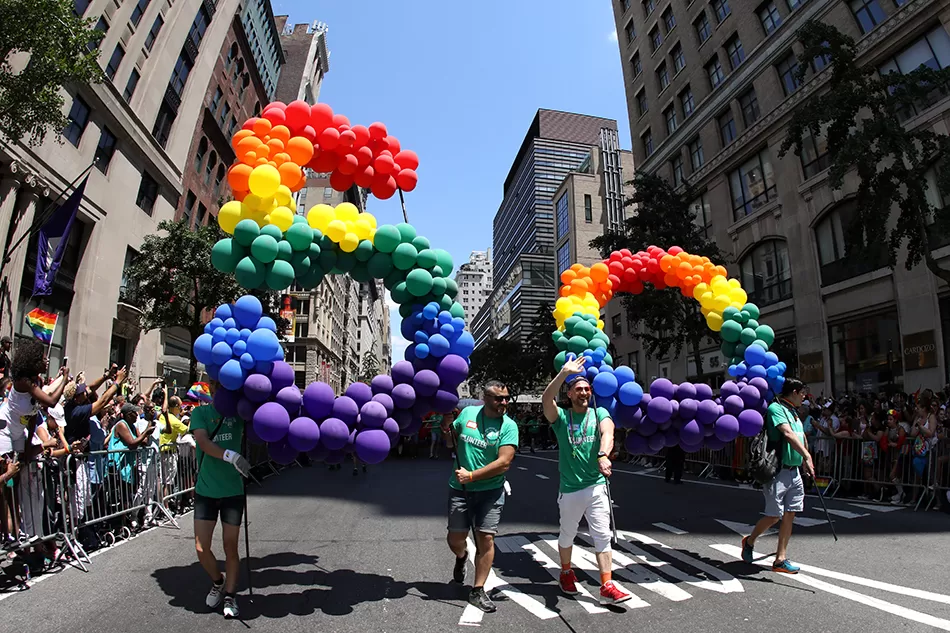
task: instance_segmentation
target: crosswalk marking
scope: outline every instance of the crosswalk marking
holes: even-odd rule
[[[550,477],[540,474],[536,474],[535,476],[543,480],[548,480],[549,478]]]
[[[672,584],[664,578],[654,573],[649,573],[648,569],[637,561],[630,558],[618,551],[614,550],[612,556],[614,562],[613,569],[615,575],[634,583],[638,586],[655,593],[672,601],[683,601],[693,597],[689,593]],[[593,545],[593,541],[589,535],[583,534],[579,538],[589,545]],[[586,557],[590,555],[585,552]]]
[[[740,593],[744,591],[739,581],[728,573],[722,570],[676,550],[647,536],[631,532],[619,531],[618,546],[637,557],[646,564],[658,569],[664,574],[693,586],[721,593]],[[714,580],[703,580],[688,574],[676,567],[659,559],[630,542],[637,541],[642,544],[651,546],[662,551],[664,555],[690,566],[704,573]]]
[[[528,470],[527,468],[522,466],[517,466],[518,470],[526,471]]]
[[[794,525],[802,527],[812,527],[829,523],[824,519],[816,519],[799,515],[797,515],[793,520]],[[761,512],[760,515],[765,516],[765,512]]]
[[[684,535],[689,533],[666,523],[658,522],[651,525],[658,528],[669,532],[675,535]]]
[[[827,512],[832,515],[847,519],[852,519],[866,517],[871,515],[868,513],[855,513],[844,510],[841,510],[829,508]]]
[[[870,504],[854,503],[849,503],[849,505],[867,510],[871,510],[876,512],[885,513],[902,510],[905,508],[898,506],[886,506]]]
[[[729,521],[721,519],[716,519],[716,521],[741,536],[748,536],[753,530],[755,526],[737,522]],[[777,529],[771,528],[762,535],[764,536],[770,536],[778,533]]]

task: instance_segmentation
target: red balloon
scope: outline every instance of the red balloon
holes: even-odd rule
[[[410,150],[401,150],[394,157],[396,161],[405,169],[417,170],[419,163],[419,159],[416,153]]]
[[[611,289],[618,289],[621,285],[621,281],[619,275],[609,274],[608,279],[611,283]]]
[[[608,264],[609,275],[610,273],[618,277],[622,276],[624,268],[621,262],[617,261],[613,261]]]
[[[353,154],[348,154],[341,157],[337,170],[341,173],[347,175],[352,175],[356,173],[359,168],[357,159]]]
[[[311,106],[311,112],[310,123],[318,136],[328,127],[332,124],[333,112],[329,105],[323,103],[319,103]]]
[[[334,150],[339,145],[340,137],[340,132],[335,128],[331,127],[327,127],[318,135],[319,145],[322,150]]]
[[[252,117],[243,124],[242,129],[249,130],[253,130],[254,124],[258,121],[259,117]]]
[[[285,110],[286,124],[293,136],[301,135],[302,130],[310,123],[311,111],[310,105],[301,100],[297,100],[290,103]]]
[[[402,169],[396,176],[396,182],[399,188],[406,192],[412,192],[418,183],[418,177],[415,171],[410,169]]]
[[[384,200],[391,198],[395,194],[397,187],[395,180],[392,176],[388,176],[386,181],[381,182],[377,179],[374,183],[372,189],[373,194],[379,199]]]
[[[375,177],[375,172],[371,166],[367,166],[362,170],[357,172],[354,176],[354,181],[356,185],[362,188],[371,188]]]
[[[345,126],[349,127],[350,123],[349,119],[345,116],[341,114],[334,114],[332,118],[332,123],[333,127],[340,128],[345,125]]]
[[[382,154],[375,159],[373,166],[377,173],[389,175],[393,169],[393,160],[390,155]]]
[[[363,146],[356,150],[355,154],[358,160],[360,167],[363,168],[369,166],[373,159],[373,155],[371,150],[367,147]]]
[[[633,255],[632,254],[628,249],[625,248],[620,250],[621,255],[625,257],[629,257]]]
[[[271,122],[272,126],[284,125],[286,122],[286,116],[284,110],[277,108],[272,108],[263,113],[262,118],[264,118]]]
[[[335,171],[330,175],[329,182],[332,188],[337,191],[344,192],[351,188],[354,183],[352,175],[344,174],[338,171]]]
[[[369,126],[369,130],[371,138],[375,140],[383,140],[388,134],[386,126],[380,122],[374,122]]]
[[[629,288],[629,292],[633,294],[639,294],[643,292],[644,288],[643,283],[638,280],[633,282],[632,282]]]
[[[673,246],[669,248],[667,252],[671,255],[675,256],[684,251],[683,250],[682,248],[678,246]]]
[[[271,109],[285,110],[287,106],[283,102],[279,101],[275,101],[270,103],[265,106],[262,112],[265,112]]]
[[[360,125],[354,125],[349,129],[357,136],[354,145],[356,147],[361,147],[366,145],[370,139],[370,133],[367,127]]]
[[[313,158],[307,166],[319,173],[325,173],[334,171],[339,164],[340,158],[336,153],[329,151],[315,152]]]
[[[401,149],[400,144],[397,138],[393,136],[386,136],[384,140],[387,142],[390,150],[394,156],[399,153]]]
[[[356,138],[356,134],[350,129],[343,131],[340,135],[340,146],[347,148],[353,148]]]
[[[302,130],[299,135],[307,139],[312,144],[316,142],[317,138],[316,132],[312,126],[308,124]]]

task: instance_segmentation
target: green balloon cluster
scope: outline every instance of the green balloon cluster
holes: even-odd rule
[[[610,342],[608,336],[597,327],[597,317],[577,312],[572,316],[567,318],[564,323],[565,331],[555,330],[552,335],[555,344],[560,351],[555,358],[555,368],[558,372],[565,363],[567,353],[581,355],[585,350],[605,349],[604,362],[612,366],[614,360],[606,350]]]
[[[464,310],[454,301],[458,293],[457,282],[449,278],[454,266],[451,255],[443,249],[432,249],[428,239],[417,234],[415,228],[405,222],[397,225],[383,225],[377,228],[373,241],[374,252],[369,262],[372,276],[383,279],[385,287],[390,290],[393,300],[401,305],[404,318],[411,313],[411,306],[417,304],[425,305],[433,301],[439,304],[441,310],[449,310],[454,316],[464,318]]]
[[[728,306],[723,312],[723,322],[720,332],[721,340],[721,352],[725,358],[730,359],[729,364],[736,364],[742,362],[746,349],[751,345],[761,346],[767,352],[775,341],[775,333],[769,325],[759,324],[760,312],[756,304],[746,303],[741,310]]]

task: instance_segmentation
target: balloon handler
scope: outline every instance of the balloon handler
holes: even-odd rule
[[[250,464],[240,453],[244,432],[244,421],[238,416],[223,417],[212,404],[205,404],[192,411],[190,427],[197,443],[196,457],[198,468],[198,476],[195,491],[194,525],[196,550],[199,561],[212,580],[212,587],[206,599],[207,606],[213,610],[222,606],[225,618],[237,618],[239,614],[235,595],[240,573],[239,541],[241,520],[246,507],[245,484],[244,479],[250,475]],[[220,516],[225,556],[225,574],[221,575],[217,560],[211,549],[213,535]],[[218,387],[217,382],[211,382],[212,394]]]

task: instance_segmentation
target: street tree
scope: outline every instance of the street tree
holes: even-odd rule
[[[791,151],[800,156],[804,139],[825,136],[830,159],[829,182],[834,189],[841,189],[846,175],[855,171],[859,179],[852,219],[844,231],[848,258],[886,251],[890,266],[896,266],[899,249],[906,247],[904,266],[909,270],[923,261],[931,273],[950,284],[950,268],[939,264],[932,251],[950,236],[950,205],[930,203],[927,173],[933,169],[937,191],[929,191],[935,201],[950,193],[950,136],[936,132],[929,124],[911,127],[904,125],[908,118],[944,98],[950,85],[950,68],[939,69],[925,64],[906,74],[858,64],[858,51],[854,40],[828,24],[810,20],[797,32],[804,49],[798,57],[798,79],[801,83],[817,58],[828,64],[828,81],[819,94],[808,97],[794,112],[779,156]]]
[[[511,396],[516,397],[532,389],[538,384],[539,368],[537,364],[537,356],[524,348],[519,342],[503,339],[497,339],[488,342],[473,351],[470,358],[469,381],[477,391],[489,380],[499,380],[508,386]]]
[[[368,383],[380,373],[380,359],[370,352],[366,352],[362,358],[360,371],[360,375],[358,381]]]
[[[64,86],[99,83],[105,78],[98,62],[98,43],[104,34],[94,28],[94,21],[75,16],[73,0],[0,0],[0,112],[0,131],[9,138],[33,145],[40,144],[50,130],[60,131],[69,123],[64,113]]]
[[[537,386],[541,387],[554,376],[554,358],[560,351],[555,344],[551,334],[557,329],[552,306],[546,302],[542,302],[533,320],[534,328],[528,337],[525,352],[530,355],[537,366]]]

